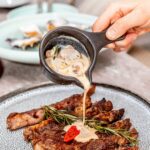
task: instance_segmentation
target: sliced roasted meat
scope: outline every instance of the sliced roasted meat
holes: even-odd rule
[[[86,150],[115,150],[117,148],[116,144],[112,141],[108,139],[106,140],[105,138],[105,141],[101,139],[97,139],[99,140],[95,140],[88,143],[87,146]]]
[[[136,129],[134,128],[133,127],[130,131],[132,137],[134,138],[138,138],[138,133]]]
[[[36,132],[35,131],[43,127],[48,125],[49,124],[53,122],[53,120],[51,119],[47,119],[49,120],[45,120],[38,124],[31,126],[30,126],[26,128],[25,129],[23,133],[24,137],[26,141],[29,141],[35,138],[36,136]]]
[[[127,118],[127,119],[117,121],[114,123],[109,125],[110,127],[120,129],[124,129],[129,130],[132,124],[131,125],[130,119]]]
[[[100,139],[105,141],[106,140],[111,141],[111,143],[114,143],[116,145],[118,146],[116,147],[128,144],[128,142],[125,138],[115,135],[108,134],[104,133],[97,133],[97,134],[99,138]]]
[[[79,94],[77,95],[79,96],[75,95],[70,98],[66,98],[64,101],[56,103],[57,104],[51,105],[53,106],[57,109],[64,109],[68,111],[69,113],[79,117],[82,117],[83,113],[83,94],[79,95]],[[86,109],[90,108],[92,105],[91,99],[91,95],[95,92],[95,86],[92,86],[88,92],[87,94],[86,101]]]
[[[111,111],[113,108],[112,102],[108,100],[107,102],[106,99],[103,98],[102,100],[94,103],[91,107],[86,110],[86,115],[89,119],[90,118],[98,114],[103,111]]]
[[[52,106],[59,110],[62,109],[63,109],[67,110],[70,114],[72,114],[76,116],[82,116],[83,112],[82,106],[83,102],[83,95],[81,95],[77,94],[79,95],[74,95],[68,98],[67,98],[64,100],[53,105]],[[91,99],[92,98],[88,97],[86,99],[86,108],[89,108],[92,104]]]
[[[127,146],[123,147],[119,147],[118,150],[138,150],[140,149],[136,146],[131,147]]]
[[[33,110],[25,112],[19,113],[11,113],[7,118],[7,125],[8,129],[13,130],[23,127],[36,124],[42,121],[44,117],[44,113],[43,109],[33,109]]]
[[[34,150],[86,150],[86,144],[84,143],[74,143],[76,142],[69,144],[65,144],[64,142],[56,143],[50,140],[51,141],[47,140],[42,142],[40,141],[38,141],[33,147]]]
[[[111,111],[113,109],[113,105],[111,101],[110,100],[106,100],[104,97],[101,101],[102,102],[103,101],[105,103],[101,104],[102,103],[98,102],[99,103],[98,106],[102,108],[100,109],[106,111]]]
[[[106,123],[111,123],[115,121],[120,120],[124,113],[124,109],[121,109],[117,110],[113,110],[108,112],[104,111],[100,112],[99,114],[94,117],[94,118],[98,120],[108,122]]]

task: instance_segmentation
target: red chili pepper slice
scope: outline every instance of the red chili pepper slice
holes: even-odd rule
[[[80,132],[80,130],[78,130],[76,126],[71,126],[67,132],[66,133],[64,137],[64,142],[69,142],[73,140]]]

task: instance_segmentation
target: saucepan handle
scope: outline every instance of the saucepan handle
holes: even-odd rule
[[[116,41],[120,41],[124,39],[125,39],[126,36],[124,35],[115,40],[110,40],[106,37],[106,33],[107,29],[101,32],[86,32],[86,34],[90,40],[93,44],[97,52],[99,52],[102,48],[108,44],[112,43]]]
[[[124,40],[126,36],[127,35],[124,35],[120,37],[115,40],[109,40],[106,36],[107,29],[99,33],[101,38],[100,40],[102,41],[103,45],[104,46],[111,43],[118,41]]]

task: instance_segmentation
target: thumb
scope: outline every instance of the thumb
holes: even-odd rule
[[[136,27],[137,27],[144,24],[146,21],[147,20],[146,17],[145,17],[140,9],[136,9],[138,10],[135,10],[131,12],[125,16],[119,19],[112,25],[111,26],[107,31],[106,34],[107,38],[111,40],[114,40],[118,38],[124,34],[130,29]]]

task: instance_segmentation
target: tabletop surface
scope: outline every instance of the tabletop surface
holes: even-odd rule
[[[129,90],[149,100],[150,100],[150,69],[136,60],[132,57],[125,53],[116,53],[111,50],[105,50],[99,54],[98,60],[96,66],[96,67],[93,73],[93,81],[96,82],[109,84],[121,87]],[[17,89],[35,85],[44,82],[50,82],[43,74],[41,70],[40,66],[31,65],[27,65],[6,61],[8,60],[2,60],[4,67],[4,72],[2,78],[0,78],[0,96],[2,96]],[[6,9],[0,9],[0,20],[4,20],[8,11],[10,10]],[[85,5],[83,2],[82,7],[80,4],[80,8],[81,10],[84,5]],[[91,12],[89,7],[86,9]],[[96,14],[95,9],[93,14]]]

